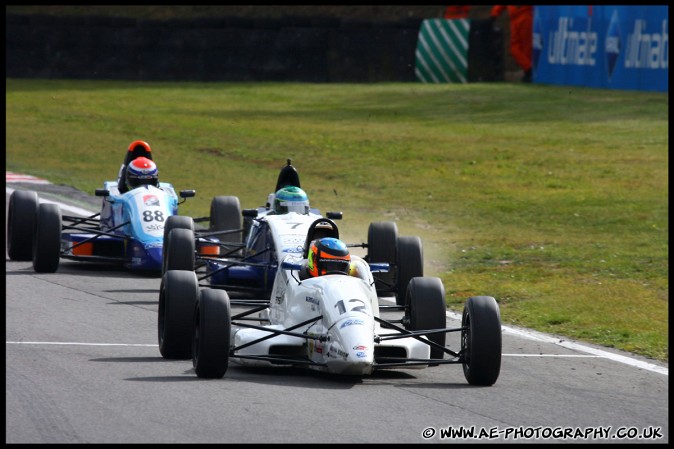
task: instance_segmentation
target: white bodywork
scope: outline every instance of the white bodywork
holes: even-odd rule
[[[367,375],[375,369],[375,351],[394,346],[405,353],[397,352],[401,357],[423,359],[431,357],[429,345],[410,337],[376,342],[378,336],[399,331],[381,328],[374,318],[379,316],[379,304],[370,267],[362,258],[352,255],[352,262],[358,265],[357,276],[332,274],[300,281],[298,268],[301,260],[298,256],[290,254],[283,258],[276,275],[268,309],[261,316],[270,320],[266,328],[283,331],[308,320],[321,316],[323,317],[291,331],[306,334],[310,339],[289,335],[277,335],[236,351],[232,356],[232,360],[243,365],[270,365],[269,361],[236,358],[237,355],[291,354],[296,357],[304,356],[314,363],[309,368],[340,374]],[[231,341],[235,348],[247,343],[271,335],[268,331],[239,327],[233,323]],[[424,368],[424,365],[416,365],[409,368]]]
[[[273,241],[275,252],[281,260],[285,254],[293,254],[301,256],[309,227],[317,219],[322,218],[322,216],[314,213],[304,214],[300,214],[294,212],[278,215],[266,215],[265,217],[273,237]]]

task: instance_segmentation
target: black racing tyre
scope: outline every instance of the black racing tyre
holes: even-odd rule
[[[32,259],[33,253],[33,241],[38,212],[39,202],[37,192],[19,190],[15,190],[10,196],[8,208],[7,237],[7,251],[10,259],[18,261],[28,261]]]
[[[406,292],[405,300],[409,321],[408,330],[446,329],[446,313],[445,290],[442,281],[436,277],[414,277],[409,281]],[[426,335],[429,340],[443,347],[445,346],[446,336],[445,332]],[[444,351],[438,348],[430,347],[430,359],[444,359]]]
[[[495,298],[488,296],[477,296],[468,298],[464,307],[462,318],[462,325],[465,329],[461,331],[461,350],[463,354],[463,369],[466,380],[472,385],[487,386],[493,385],[496,381],[500,372],[502,345],[502,334],[499,308]]]
[[[184,270],[193,271],[195,268],[195,237],[193,231],[186,229],[177,228],[170,231],[164,249],[163,259],[165,268],[164,273],[170,270]]]
[[[376,288],[378,296],[391,296],[395,294],[395,269],[397,250],[398,232],[396,222],[371,222],[368,229],[368,252],[367,259],[368,263],[389,263],[390,268],[389,272],[373,273]]]
[[[194,232],[195,228],[193,218],[186,216],[173,215],[168,217],[165,223],[164,230],[162,254],[162,275],[166,273],[168,246],[168,236],[171,230],[176,229],[188,229]]]
[[[194,232],[195,228],[194,221],[192,217],[186,216],[173,215],[168,217],[165,223],[163,240],[166,241],[169,233],[172,229],[189,229]]]
[[[194,271],[170,270],[163,276],[160,286],[160,291],[158,313],[158,339],[160,352],[163,357],[169,359],[190,359],[192,355],[192,338],[193,316],[199,293],[198,280]]]
[[[33,252],[32,261],[35,272],[42,273],[53,273],[58,269],[60,258],[62,221],[59,206],[55,204],[48,204],[44,203],[39,205],[38,214],[33,243]]]
[[[219,231],[239,229],[242,227],[242,215],[239,198],[235,196],[217,196],[212,199],[210,211],[210,231]],[[215,236],[223,242],[240,243],[244,240],[241,232],[219,235]]]
[[[203,288],[200,292],[199,300],[194,315],[192,361],[197,376],[201,378],[222,378],[228,368],[231,328],[231,314],[229,298],[227,292],[223,290]]]
[[[397,252],[396,293],[396,305],[405,305],[405,295],[407,290],[407,286],[410,280],[415,277],[422,277],[424,272],[423,267],[423,246],[420,238],[416,236],[398,237],[397,248]]]

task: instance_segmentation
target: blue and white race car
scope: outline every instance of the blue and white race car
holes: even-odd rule
[[[289,160],[279,173],[275,192],[270,194],[264,207],[242,210],[237,196],[219,196],[212,199],[209,217],[195,218],[180,216],[170,217],[165,228],[164,257],[164,270],[194,270],[203,286],[227,290],[229,294],[240,295],[256,299],[267,300],[270,296],[275,276],[281,260],[287,255],[301,256],[308,243],[307,238],[312,240],[325,236],[339,237],[337,227],[333,221],[342,218],[342,212],[327,212],[324,217],[318,209],[311,208],[305,192],[300,187],[299,176]],[[403,304],[406,285],[412,277],[423,275],[423,258],[421,240],[415,236],[398,236],[396,222],[375,222],[370,224],[367,243],[348,244],[349,246],[367,248],[365,259],[369,262],[389,264],[391,270],[375,274],[377,292],[381,296],[395,296],[398,305]],[[211,221],[208,230],[196,230],[194,222]]]
[[[170,183],[157,181],[156,166],[152,161],[149,145],[141,141],[136,141],[131,144],[117,181],[105,181],[102,189],[97,189],[95,194],[103,199],[100,212],[87,217],[62,215],[57,204],[40,203],[36,192],[18,189],[12,193],[9,203],[7,241],[9,258],[13,260],[32,260],[34,271],[39,272],[56,272],[61,258],[75,260],[118,264],[132,270],[161,273],[163,260],[164,225],[167,219],[178,214],[179,197]],[[184,200],[195,195],[195,190],[180,191],[180,198]],[[128,179],[136,183],[129,190]]]

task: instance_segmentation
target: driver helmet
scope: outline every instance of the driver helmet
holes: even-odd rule
[[[308,195],[300,188],[295,186],[285,186],[277,191],[275,195],[273,209],[276,214],[285,214],[291,212],[295,212],[299,214],[308,214],[310,210]]]
[[[341,240],[331,237],[325,237],[312,242],[308,252],[307,271],[312,277],[335,273],[348,274],[350,269],[351,259],[347,246]]]
[[[146,154],[150,158],[152,157],[151,153],[151,149],[148,143],[144,141],[140,140],[136,140],[131,143],[128,148],[128,152],[135,153],[134,155],[139,156],[142,154]]]
[[[128,190],[130,190],[143,185],[151,185],[157,187],[159,186],[158,171],[156,164],[151,160],[145,157],[139,157],[131,161],[126,171],[126,183]]]

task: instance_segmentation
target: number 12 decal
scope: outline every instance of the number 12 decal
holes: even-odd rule
[[[350,303],[358,303],[361,305],[356,305],[349,310],[363,313],[367,313],[365,310],[365,304],[362,300],[358,299],[351,299],[347,301]],[[346,308],[343,300],[339,300],[335,305],[338,310],[340,315],[346,313]]]

